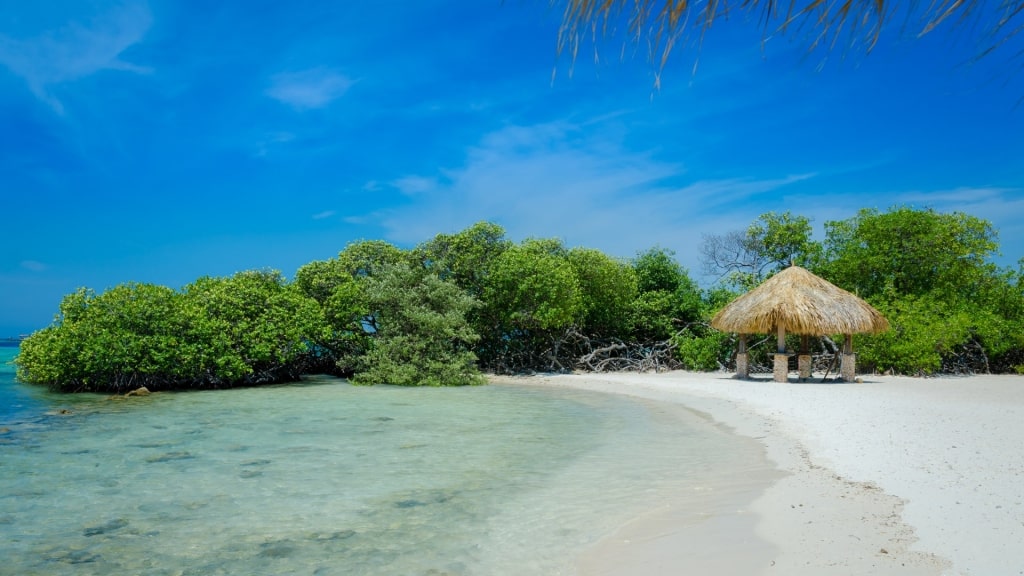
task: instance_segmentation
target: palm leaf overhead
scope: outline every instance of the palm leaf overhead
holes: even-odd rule
[[[747,293],[739,297],[717,313],[710,324],[718,330],[746,334],[775,332],[780,326],[788,333],[815,335],[866,333],[876,333],[889,329],[889,323],[880,313],[860,298],[797,266],[790,266]]]
[[[1024,0],[941,0],[898,2],[885,0],[566,0],[558,45],[560,52],[569,52],[575,60],[582,42],[588,38],[619,33],[622,26],[635,42],[648,44],[652,60],[663,66],[678,40],[692,34],[702,37],[715,21],[733,16],[755,15],[761,23],[765,36],[795,29],[808,35],[811,50],[821,45],[831,49],[845,34],[852,46],[871,51],[886,26],[896,23],[921,36],[946,22],[984,34],[979,57],[1000,46],[1024,29]]]

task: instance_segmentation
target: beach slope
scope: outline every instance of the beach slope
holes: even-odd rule
[[[728,531],[728,517],[710,525],[701,542],[693,542],[693,530],[672,530],[672,511],[655,511],[612,534],[580,559],[581,574],[722,573],[731,566],[743,566],[746,573],[779,574],[1024,575],[1024,398],[1024,378],[1012,376],[977,376],[958,378],[912,378],[868,376],[858,384],[778,383],[766,380],[734,380],[730,374],[673,372],[658,374],[585,374],[536,377],[544,385],[580,388],[683,404],[765,444],[767,456],[786,474],[748,506],[756,518],[756,535],[774,546],[753,546],[747,554],[742,531]]]

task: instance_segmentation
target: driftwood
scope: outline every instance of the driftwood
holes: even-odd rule
[[[654,342],[626,342],[616,338],[588,336],[573,328],[535,340],[533,346],[527,345],[503,350],[484,363],[484,368],[499,374],[517,374],[541,372],[568,372],[576,370],[591,372],[631,371],[661,371],[681,368],[681,363],[675,356],[676,345],[673,339]]]
[[[676,337],[692,327],[688,325],[673,337],[665,340],[649,342],[631,342],[616,338],[587,335],[573,328],[561,332],[537,335],[517,341],[517,345],[488,355],[481,363],[482,369],[499,374],[525,374],[541,372],[611,372],[624,371],[643,372],[682,369],[683,365],[676,355]],[[943,355],[941,372],[949,374],[1011,373],[1024,364],[1024,350],[1014,350],[1002,356],[990,358],[981,343],[974,339]],[[813,372],[829,375],[836,371],[841,359],[841,346],[827,336],[811,338],[810,352]],[[773,334],[747,345],[749,373],[754,374],[769,374],[773,372],[776,339]],[[735,354],[738,341],[733,335],[725,346],[730,349],[723,354],[729,360],[719,363],[719,369],[735,370]],[[797,356],[790,358],[791,370],[797,370]]]

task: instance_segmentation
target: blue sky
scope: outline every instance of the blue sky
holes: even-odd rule
[[[715,24],[698,53],[686,44],[677,47],[655,87],[656,71],[643,50],[614,37],[585,47],[575,62],[555,51],[561,11],[544,0],[307,1],[0,1],[0,336],[28,332],[49,324],[63,295],[82,285],[100,290],[131,280],[179,287],[199,277],[269,266],[291,277],[304,262],[332,257],[353,239],[386,239],[404,248],[485,219],[503,225],[511,238],[560,237],[568,246],[589,246],[625,258],[656,245],[672,249],[695,278],[703,280],[697,253],[703,235],[743,228],[763,212],[789,210],[812,218],[819,235],[825,221],[851,217],[859,208],[904,205],[963,211],[988,219],[999,229],[1004,265],[1024,256],[1024,100],[1023,37],[978,61],[973,58],[984,46],[973,36],[940,30],[915,41],[912,27],[888,33],[870,55],[856,49],[809,53],[799,33],[761,41],[757,23],[738,16]]]

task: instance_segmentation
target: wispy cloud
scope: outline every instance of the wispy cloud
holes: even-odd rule
[[[897,197],[897,202],[932,207],[978,206],[1003,205],[1010,201],[1019,205],[1024,201],[1021,197],[1024,190],[1011,188],[991,187],[961,187],[947,190],[925,191],[914,191],[901,193]]]
[[[281,145],[286,144],[295,140],[295,134],[290,132],[278,131],[264,134],[254,142],[255,154],[258,157],[266,157],[275,149]]]
[[[267,95],[298,110],[303,110],[324,108],[345,94],[354,83],[352,79],[332,69],[320,67],[296,72],[288,72],[277,74],[271,78],[271,85],[266,91]]]
[[[34,95],[59,113],[63,113],[63,105],[51,91],[53,86],[83,78],[103,70],[115,70],[136,73],[147,73],[150,69],[123,60],[120,54],[143,39],[152,22],[152,17],[145,3],[124,3],[95,18],[87,24],[72,22],[34,38],[20,39],[0,34],[0,62],[15,74],[23,78]]]
[[[437,178],[433,178],[418,176],[408,176],[393,181],[391,185],[405,195],[410,196],[429,192],[438,188],[439,183]]]
[[[597,248],[618,256],[630,256],[652,246],[697,246],[706,223],[715,221],[715,209],[726,203],[773,190],[810,177],[806,174],[766,179],[742,178],[685,182],[686,170],[682,165],[660,161],[645,152],[628,150],[614,138],[589,135],[569,123],[550,123],[531,126],[510,126],[484,136],[479,144],[469,149],[464,165],[435,176],[411,176],[398,180],[404,184],[415,183],[418,194],[408,197],[408,204],[379,214],[390,240],[407,244],[421,241],[438,232],[458,230],[484,219],[502,224],[513,238],[560,236],[569,246],[581,245]]]
[[[316,220],[320,220],[329,218],[335,215],[337,213],[332,210],[328,210],[312,215],[312,219]]]
[[[20,263],[20,267],[31,272],[42,272],[47,271],[49,267],[45,264],[41,262],[32,260],[27,260]]]

